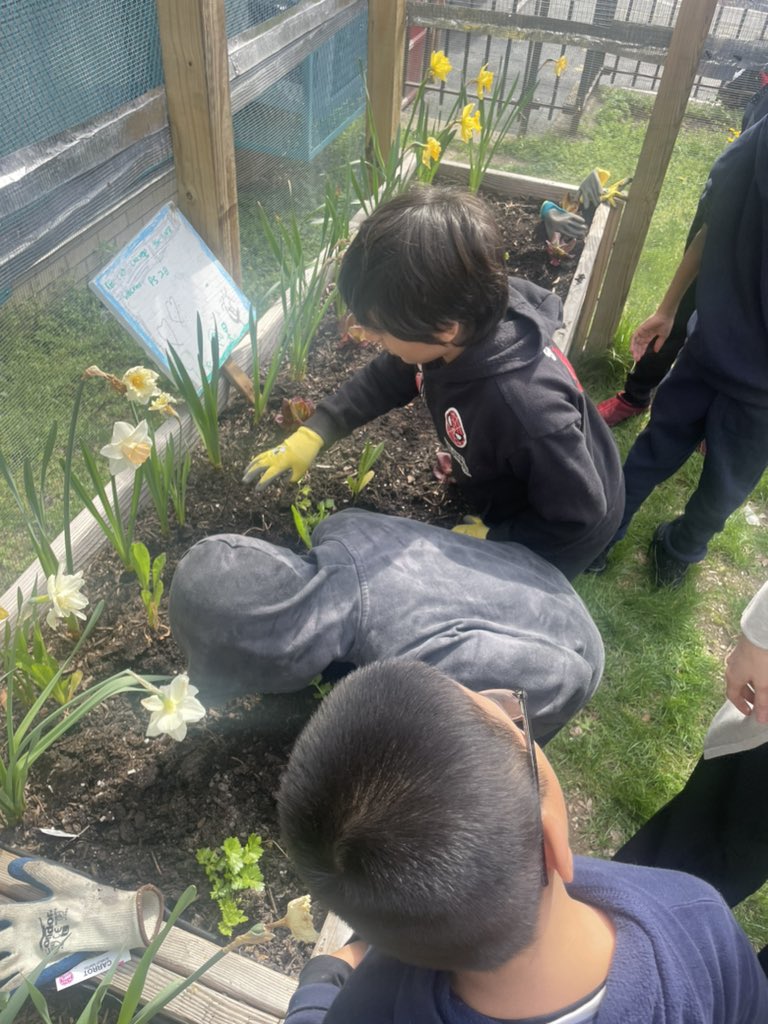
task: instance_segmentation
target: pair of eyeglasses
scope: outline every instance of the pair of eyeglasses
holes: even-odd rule
[[[528,762],[534,788],[540,832],[542,886],[546,887],[548,883],[543,832],[541,822],[541,798],[539,777],[534,738],[531,729],[527,706],[527,699],[525,691],[512,689],[491,689],[480,691],[480,695],[493,701],[520,729],[524,736]]]

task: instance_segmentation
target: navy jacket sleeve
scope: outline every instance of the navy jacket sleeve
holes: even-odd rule
[[[331,1005],[353,970],[349,964],[337,957],[328,955],[320,955],[311,959],[300,973],[299,986],[291,998],[284,1024],[322,1024]]]
[[[356,428],[395,408],[406,405],[417,396],[416,368],[387,353],[383,353],[348,380],[336,393],[323,399],[318,405],[316,412],[307,420],[305,425],[320,435],[327,446],[352,432]]]

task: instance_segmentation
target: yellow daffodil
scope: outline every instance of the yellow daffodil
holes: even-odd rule
[[[314,927],[311,915],[311,897],[307,895],[294,899],[288,903],[286,915],[281,919],[266,926],[271,930],[277,928],[289,928],[293,937],[301,941],[314,943],[320,938]]]
[[[732,127],[728,128],[727,143],[732,143],[740,136],[741,132],[740,130]]]
[[[422,151],[421,161],[423,165],[429,168],[433,161],[439,161],[442,151],[442,146],[438,140],[431,136],[427,138]]]
[[[566,69],[568,65],[567,57],[563,55],[554,61],[554,72],[556,77],[559,78]]]
[[[460,122],[460,131],[462,139],[465,143],[469,143],[475,133],[479,134],[482,128],[479,110],[473,113],[474,105],[472,102],[464,106],[462,112]]]
[[[185,672],[174,677],[170,684],[157,687],[138,677],[144,686],[153,691],[152,695],[141,700],[141,705],[152,713],[146,732],[147,737],[155,737],[165,733],[178,742],[186,737],[188,724],[201,720],[206,714],[205,708],[195,696],[198,692],[197,688],[189,684],[189,678]]]
[[[485,93],[490,92],[495,74],[487,69],[487,63],[481,67],[476,78],[477,94],[478,98],[482,99]]]
[[[149,406],[150,411],[160,412],[168,416],[173,416],[178,418],[178,414],[175,409],[176,398],[165,392],[160,391]]]
[[[452,69],[452,65],[450,61],[442,50],[432,52],[430,59],[430,74],[432,78],[445,82],[448,75]]]
[[[159,388],[157,387],[158,373],[140,365],[131,368],[124,373],[122,381],[126,388],[126,397],[131,401],[145,406],[150,399],[159,394]]]
[[[72,575],[64,574],[60,567],[55,575],[50,575],[47,579],[47,591],[51,607],[47,615],[46,620],[49,626],[54,627],[58,619],[66,619],[71,615],[83,620],[87,617],[82,610],[89,604],[88,598],[80,592],[84,583],[82,571]]]
[[[111,442],[100,449],[100,454],[109,459],[109,472],[114,476],[129,469],[133,472],[149,458],[152,444],[146,420],[142,420],[137,426],[123,421],[118,421],[114,424]]]
[[[0,621],[2,621],[8,618],[9,617],[9,613],[6,609],[1,606],[0,607]]]

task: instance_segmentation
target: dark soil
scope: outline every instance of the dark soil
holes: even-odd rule
[[[148,716],[135,697],[119,697],[98,708],[33,769],[26,813],[20,826],[0,832],[0,844],[63,862],[108,884],[129,888],[152,881],[173,901],[192,882],[202,894],[188,918],[192,924],[209,932],[216,932],[217,908],[207,897],[207,881],[194,856],[198,848],[218,845],[231,834],[244,841],[252,831],[264,839],[265,890],[243,906],[253,922],[282,916],[287,901],[305,890],[280,847],[276,833],[275,790],[293,740],[318,703],[312,688],[293,695],[246,698],[210,712],[182,743],[144,737]],[[160,536],[153,512],[145,513],[136,532],[153,553],[167,551],[166,591],[178,560],[197,539],[216,532],[249,532],[301,551],[290,512],[295,487],[271,488],[259,493],[240,482],[250,457],[285,436],[273,420],[282,398],[299,394],[319,401],[374,354],[355,344],[340,344],[337,324],[326,320],[318,334],[305,380],[299,385],[281,377],[274,393],[270,412],[256,429],[242,400],[236,396],[220,421],[225,469],[213,471],[200,450],[194,454],[187,508],[189,526],[169,539]],[[321,456],[306,479],[312,501],[331,498],[338,510],[352,503],[344,478],[354,471],[365,439],[386,444],[373,481],[359,499],[360,506],[452,527],[465,511],[458,494],[433,476],[436,440],[426,409],[419,402],[379,419]],[[86,573],[91,608],[102,597],[107,605],[79,666],[88,680],[100,680],[129,667],[141,674],[173,675],[185,669],[181,655],[165,625],[156,635],[149,631],[135,578],[106,549]],[[509,254],[510,272],[530,279],[565,296],[579,253],[557,268],[547,262],[536,204],[496,203]],[[287,974],[297,974],[309,950],[290,941],[277,940],[251,954]],[[52,838],[39,831],[53,827],[77,838]]]

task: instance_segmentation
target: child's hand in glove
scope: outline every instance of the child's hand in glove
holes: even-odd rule
[[[98,953],[116,949],[127,950],[148,945],[158,932],[163,921],[164,897],[154,885],[146,885],[135,891],[118,890],[95,882],[79,873],[45,860],[34,858],[20,858],[9,862],[8,873],[14,878],[30,885],[41,893],[40,898],[30,902],[3,904],[0,910],[0,991],[11,991],[45,959],[51,957],[59,962],[54,970],[48,967],[36,981],[41,984],[64,969],[60,963],[65,957],[72,967],[71,954]]]
[[[588,228],[586,221],[579,214],[568,212],[553,202],[548,200],[542,203],[540,210],[540,216],[544,223],[548,239],[552,241],[554,236],[559,234],[575,239],[580,239],[584,237]]]
[[[243,478],[243,483],[249,483],[254,480],[258,480],[258,490],[288,474],[291,483],[295,483],[303,477],[316,457],[323,445],[323,440],[318,434],[306,427],[301,427],[286,439],[284,443],[268,451],[254,457],[247,468]]]
[[[452,532],[481,539],[486,539],[490,528],[484,524],[480,517],[468,515],[463,518],[463,523],[452,528]]]

